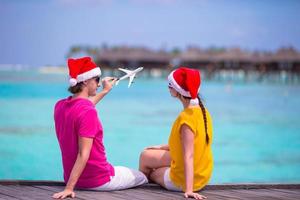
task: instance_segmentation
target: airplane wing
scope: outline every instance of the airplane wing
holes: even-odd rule
[[[121,68],[118,68],[119,70],[125,72],[127,74],[132,72],[133,71]]]
[[[135,75],[134,73],[133,76],[132,74],[129,78],[129,80],[128,89],[130,87],[132,82],[133,82]]]

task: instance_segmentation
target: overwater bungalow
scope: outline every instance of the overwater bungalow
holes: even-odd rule
[[[120,46],[122,47],[104,48],[100,49],[93,55],[95,58],[97,63],[104,68],[113,69],[119,67],[126,67],[133,68],[141,66],[147,69],[170,69],[175,66],[182,65],[212,71],[211,69],[218,70],[243,70],[247,71],[251,70],[262,71],[276,71],[285,70],[300,73],[300,52],[292,48],[282,48],[274,53],[270,52],[257,52],[259,51],[252,52],[236,48],[223,49],[219,50],[203,49],[196,47],[187,48],[185,51],[179,52],[175,55],[170,52],[164,51],[157,51],[142,47],[134,47]]]
[[[93,55],[98,65],[104,69],[110,71],[115,75],[118,73],[116,69],[120,67],[124,68],[136,68],[142,66],[144,70],[143,74],[147,76],[164,76],[176,66],[186,66],[194,68],[201,69],[207,78],[213,78],[222,74],[230,74],[234,77],[237,72],[241,76],[247,78],[249,74],[256,74],[256,76],[261,77],[271,74],[291,74],[298,77],[300,76],[300,52],[292,48],[282,48],[274,52],[269,52],[247,51],[239,48],[203,49],[196,47],[190,47],[183,51],[174,52],[158,50],[153,50],[143,47],[134,47],[120,46],[122,47],[102,48],[97,50]]]
[[[275,70],[283,70],[296,73],[300,73],[300,53],[295,50],[296,49],[290,48],[284,48],[280,49],[274,54],[270,56],[269,64],[270,66],[269,67],[274,69]]]
[[[299,72],[300,53],[295,50],[291,48],[285,49],[279,49],[277,52],[273,53],[256,52],[244,51],[238,48],[233,48],[218,52],[212,52],[207,50],[203,50],[196,48],[191,48],[186,51],[181,53],[178,57],[180,64],[192,67],[194,68],[205,69],[213,68],[219,70],[229,70],[260,71],[277,71],[284,70],[296,72]]]
[[[120,48],[104,49],[100,50],[100,51],[96,57],[96,62],[104,68],[109,68],[114,67],[112,68],[123,67],[130,67],[135,68],[141,66],[147,69],[156,69],[154,68],[163,69],[168,67],[170,62],[171,56],[169,53],[162,51],[153,51],[146,48],[136,48],[122,47],[118,47]]]

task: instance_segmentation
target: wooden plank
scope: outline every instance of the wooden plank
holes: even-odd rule
[[[136,195],[141,196],[139,197],[144,197],[146,199],[147,196],[147,199],[160,199],[171,200],[175,198],[180,199],[181,199],[181,196],[179,195],[174,196],[166,195],[167,192],[169,195],[168,191],[160,193],[154,192],[150,190],[138,189],[133,189],[135,190],[130,190],[128,191],[130,194],[133,193]]]
[[[168,191],[164,189],[157,190],[153,190],[149,189],[140,188],[133,191],[137,192],[142,195],[145,194],[143,195],[151,194],[149,195],[154,195],[158,197],[165,196],[165,194],[168,194],[170,197],[179,196],[180,193],[176,192]]]
[[[149,193],[146,195],[140,195],[139,192],[133,191],[123,190],[121,191],[115,191],[115,193],[116,193],[123,196],[124,197],[126,198],[124,199],[130,199],[145,200],[150,200],[154,199],[153,196],[156,196],[154,195],[152,196],[148,194],[151,194]],[[157,199],[161,199],[161,196],[157,197],[159,198],[155,198]]]
[[[300,198],[300,190],[297,190],[297,193],[296,190],[294,194],[294,191],[290,190],[285,190],[285,189],[277,191],[276,190],[274,191],[273,189],[269,189],[273,192],[271,193],[275,192],[279,194],[279,195],[283,197],[283,199],[294,200],[299,200]]]
[[[101,198],[106,199],[144,199],[154,199],[152,193],[147,193],[142,196],[137,194],[139,190],[140,189],[136,188],[134,189],[130,189],[118,191],[112,191],[108,192],[98,191],[78,190],[75,191],[77,197],[81,198],[92,199],[97,199]],[[37,187],[42,188],[54,192],[58,192],[62,190],[63,188],[64,187],[42,186],[34,186]],[[162,199],[167,199],[164,195],[160,195],[162,196],[158,196]]]
[[[247,190],[243,189],[244,190],[226,190],[223,192],[230,193],[234,193],[244,199],[255,198],[262,200],[271,200],[269,199],[278,200],[282,199],[278,197],[274,195],[273,195],[269,192],[265,192],[260,189],[251,189]]]
[[[294,194],[298,196],[300,196],[300,190],[288,189],[270,189],[273,191],[277,191],[290,194]]]
[[[239,184],[226,184],[208,185],[203,189],[208,190],[213,190],[232,189],[271,189],[269,188],[278,189],[300,189],[300,184],[264,184],[246,183],[243,183]],[[36,180],[0,180],[0,185],[34,185],[55,186],[65,186],[64,182],[60,181],[56,181]],[[141,187],[154,187],[152,186],[156,184],[147,184],[143,186]]]
[[[98,200],[101,199],[114,200],[123,199],[122,196],[117,196],[117,197],[112,193],[114,192],[103,192],[91,191],[79,190],[75,190],[76,197],[80,199]],[[51,194],[62,191],[64,188],[64,187],[46,186],[34,186],[45,190],[51,191],[53,193]]]
[[[110,200],[114,200],[127,199],[123,197],[125,196],[120,195],[117,195],[113,192],[107,192],[93,191],[89,191],[77,190],[75,192],[78,197],[83,198],[89,200],[97,200],[101,199]]]
[[[269,189],[261,189],[253,191],[254,192],[265,196],[269,196],[273,198],[274,199],[278,198],[279,199],[292,200],[296,199],[300,199],[300,191],[299,189],[298,195],[292,194],[294,193],[289,193],[280,191],[276,191]],[[285,191],[287,191],[286,189]]]
[[[282,199],[289,200],[300,199],[299,196],[300,198],[299,192],[298,195],[285,193],[277,191],[274,191],[270,189],[250,189],[248,190],[224,190],[224,192],[228,193],[233,192],[239,195],[240,197],[245,198],[249,198],[268,199]]]
[[[204,196],[206,194],[208,194],[213,195],[220,199],[231,200],[229,199],[236,200],[243,200],[243,198],[240,198],[242,197],[235,195],[237,194],[232,194],[224,193],[224,190],[206,190],[208,191],[203,191]]]
[[[0,185],[25,185],[29,186],[36,185],[53,186],[65,186],[65,183],[61,181],[51,181],[35,180],[37,181],[33,180],[0,180]]]
[[[207,199],[212,200],[210,199],[219,200],[237,200],[236,198],[228,197],[223,195],[223,196],[219,194],[217,194],[213,191],[203,191],[199,193],[207,197]]]
[[[53,192],[59,192],[63,190],[65,188],[62,186],[32,186],[34,187],[46,190]]]
[[[5,200],[3,199],[8,200],[15,200],[18,198],[11,196],[0,193],[0,199],[1,199]]]
[[[144,191],[156,194],[166,196],[164,197],[174,198],[178,198],[180,199],[181,197],[184,198],[182,192],[177,192],[169,191],[161,187],[154,187],[152,188],[143,188]]]
[[[52,192],[29,186],[14,186],[10,185],[12,186],[1,186],[0,188],[0,192],[7,195],[14,197],[18,199],[26,200],[39,199],[47,199],[51,198],[52,194]]]
[[[300,199],[300,188],[297,188],[299,184],[285,185],[279,184],[281,185],[271,184],[260,186],[262,185],[252,185],[246,184],[244,185],[229,185],[231,187],[227,187],[228,185],[216,185],[220,186],[218,191],[215,186],[214,188],[201,190],[200,193],[209,198],[209,200],[237,200],[252,199],[254,198],[262,200],[267,200],[271,199],[274,200],[278,199],[293,200]],[[78,190],[75,191],[76,195],[76,199],[82,200],[86,199],[93,200],[103,199],[110,200],[116,200],[120,199],[127,200],[135,199],[140,200],[150,200],[155,199],[160,200],[185,199],[182,192],[176,192],[168,191],[161,187],[155,184],[147,184],[143,186],[125,190],[118,191],[102,192],[98,191]],[[53,182],[29,182],[31,181],[24,182],[5,182],[6,184],[1,184],[0,180],[0,199],[22,199],[26,200],[37,199],[50,199],[55,192],[63,191],[64,187],[61,183],[59,187]],[[42,184],[29,186],[33,183]],[[256,189],[260,187],[265,189]],[[238,189],[231,189],[233,188],[240,188]],[[249,188],[247,189],[240,189],[242,188]],[[12,184],[16,183],[16,185]]]

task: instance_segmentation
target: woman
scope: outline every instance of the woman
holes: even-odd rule
[[[186,198],[191,197],[198,199],[203,199],[207,197],[194,192],[203,188],[208,182],[211,176],[213,167],[213,162],[211,146],[212,142],[212,124],[210,115],[203,105],[198,94],[200,86],[200,71],[182,67],[175,70],[168,76],[169,88],[171,96],[176,98],[183,104],[183,110],[178,116],[173,125],[169,139],[168,145],[163,145],[146,148],[140,155],[140,164],[139,169],[152,181],[169,190],[178,191],[183,191]]]
[[[106,79],[102,80],[103,86],[103,90],[97,94],[97,89],[100,85],[100,78],[101,72],[99,67],[88,57],[76,59],[69,59],[68,64],[71,78],[69,90],[73,95],[61,100],[56,103],[54,111],[55,128],[57,137],[61,150],[64,173],[64,178],[66,185],[65,189],[61,192],[55,193],[52,198],[65,198],[69,196],[75,197],[74,188],[80,188],[103,191],[119,190],[137,186],[148,182],[144,174],[139,171],[120,166],[113,166],[107,161],[105,148],[103,142],[104,131],[95,106],[111,89],[116,80]]]

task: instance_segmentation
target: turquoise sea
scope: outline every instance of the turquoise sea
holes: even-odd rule
[[[202,97],[213,118],[214,133],[213,144],[213,151],[215,163],[211,183],[235,183],[248,182],[289,183],[300,182],[300,84],[284,84],[265,82],[227,82],[203,81],[201,88]],[[65,74],[43,74],[35,70],[22,70],[20,71],[0,71],[0,179],[58,180],[62,180],[62,167],[59,147],[55,135],[53,117],[53,108],[56,101],[69,95],[67,91],[67,78]],[[172,123],[182,108],[181,104],[169,95],[166,79],[137,78],[131,88],[127,89],[127,81],[120,82],[102,102],[96,106],[104,128],[104,141],[109,161],[115,165],[123,165],[134,168],[138,167],[139,154],[144,147],[167,142]]]

